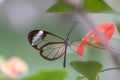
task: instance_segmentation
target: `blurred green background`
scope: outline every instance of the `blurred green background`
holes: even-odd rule
[[[29,68],[29,73],[26,75],[25,76],[31,75],[35,73],[39,70],[44,70],[59,69],[63,69],[63,57],[55,61],[49,61],[45,60],[39,55],[39,51],[35,50],[29,43],[27,37],[28,37],[28,33],[32,30],[39,29],[48,31],[58,35],[64,38],[67,34],[71,25],[72,25],[72,22],[76,20],[80,20],[80,17],[76,14],[64,14],[50,13],[46,13],[46,10],[57,1],[55,0],[4,0],[3,3],[0,4],[0,55],[7,59],[13,56],[18,56],[22,58],[28,64]],[[71,61],[78,60],[84,61],[89,60],[101,62],[104,66],[104,68],[116,67],[120,64],[114,62],[116,61],[114,59],[111,55],[109,55],[107,51],[104,51],[90,47],[86,46],[85,56],[80,56],[76,53],[68,51],[67,56],[67,66],[65,69],[67,70],[68,74],[66,80],[76,80],[77,76],[79,75],[69,64]],[[97,25],[105,21],[114,21],[114,16],[110,14],[89,14],[89,16],[94,23],[96,25]],[[102,73],[100,75],[101,79],[99,80],[114,80],[112,79],[118,80],[119,78],[119,71],[112,71],[108,72]],[[79,23],[79,27],[81,27],[79,33],[81,37],[85,36],[88,30],[82,25],[86,25],[83,23],[81,26]],[[113,47],[119,49],[118,45],[115,44],[119,44],[119,40],[118,43],[116,40],[112,40],[111,42]],[[117,57],[116,60],[117,58],[120,63],[120,61]]]

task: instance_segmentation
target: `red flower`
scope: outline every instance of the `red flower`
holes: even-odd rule
[[[94,39],[92,40],[101,44],[104,44],[104,40],[105,42],[109,42],[109,41],[111,38],[115,30],[115,25],[111,22],[105,22],[99,25],[94,29],[91,29],[87,34],[85,38],[84,37],[78,47],[77,51],[80,56],[82,56],[84,53],[84,49],[85,45],[89,45],[95,47],[96,48],[105,49],[105,47],[103,46],[98,46],[90,42],[92,41],[88,40],[91,38]]]

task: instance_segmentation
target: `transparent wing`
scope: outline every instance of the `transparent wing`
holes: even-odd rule
[[[69,39],[71,46],[70,44],[70,49],[73,51],[77,52],[78,45],[79,45],[82,39],[82,34],[83,34],[80,27],[79,21],[74,21],[72,25],[71,26],[70,30],[67,37]]]
[[[44,58],[48,60],[55,60],[59,58],[64,55],[65,51],[65,45],[60,43],[61,44],[57,43],[59,44],[53,43],[47,43],[47,46],[45,43],[45,47],[43,44],[44,47],[41,47],[40,50],[40,55]]]
[[[33,30],[35,31],[31,31],[28,36],[28,39],[32,47],[38,50],[39,50],[41,56],[46,59],[49,60],[55,60],[59,58],[64,54],[65,50],[66,40],[65,40],[62,38],[54,34],[50,33],[46,31],[38,30]]]
[[[79,41],[80,42],[82,38],[83,34],[82,32],[84,31],[81,31],[80,25],[81,26],[78,21],[74,21],[72,25],[70,26],[70,30],[68,36],[67,37],[69,38],[70,42],[77,41]]]
[[[72,41],[70,47],[71,50],[77,53],[77,49],[79,45],[80,42],[78,41]]]

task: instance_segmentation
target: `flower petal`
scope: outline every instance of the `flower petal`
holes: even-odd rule
[[[7,76],[11,78],[17,78],[19,74],[19,72],[14,69],[13,66],[14,65],[9,64],[8,61],[4,61],[3,63],[2,61],[1,67],[1,71]]]
[[[89,43],[89,39],[90,37],[93,33],[93,31],[91,29],[86,36],[85,39],[84,37],[78,47],[77,52],[80,56],[84,55],[84,48],[87,43],[88,41]]]
[[[26,73],[28,72],[28,67],[26,63],[21,59],[18,57],[13,57],[8,60],[11,65],[15,65],[13,66],[16,71]]]
[[[83,40],[78,47],[77,52],[81,57],[84,53],[84,49],[86,42],[87,41]]]
[[[96,28],[99,34],[96,33],[95,31],[93,35],[92,34],[93,39],[97,42],[100,42],[101,44],[102,41],[100,36],[98,35],[100,34],[101,35],[104,36],[102,37],[106,39],[104,40],[110,40],[115,30],[115,25],[111,22],[105,22],[101,24],[96,27]]]
[[[27,65],[21,58],[17,57],[13,57],[5,61],[3,61],[0,68],[2,72],[3,73],[7,76],[11,78],[18,78],[21,72],[26,73],[27,73],[28,69]]]

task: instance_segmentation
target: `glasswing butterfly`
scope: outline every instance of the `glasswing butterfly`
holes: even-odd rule
[[[64,58],[63,67],[67,66],[66,65],[66,59],[67,47],[69,46],[71,49],[71,43],[69,39],[69,35],[70,35],[74,28],[79,22],[75,21],[75,23],[74,21],[67,35],[66,39],[63,38],[55,34],[51,33],[47,31],[41,30],[34,30],[29,33],[28,36],[29,43],[30,43],[32,47],[38,50],[39,50],[40,55],[45,59],[51,61],[55,60],[63,56],[64,54]]]

